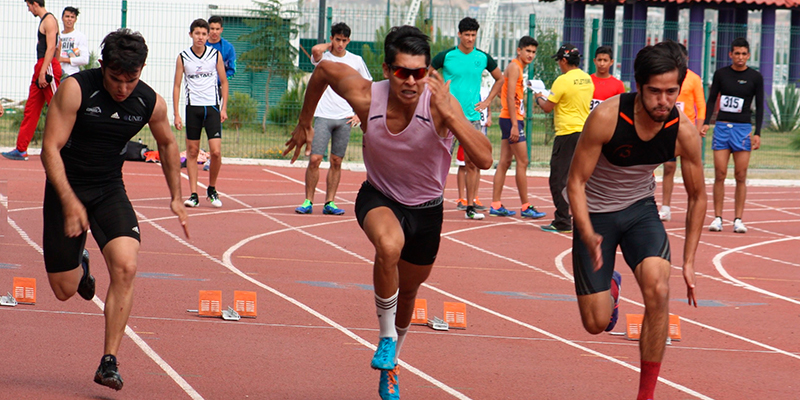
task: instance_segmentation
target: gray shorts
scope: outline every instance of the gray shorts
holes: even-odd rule
[[[331,119],[316,117],[314,124],[314,137],[312,142],[311,155],[324,155],[327,149],[329,140],[331,143],[331,154],[343,158],[345,154],[349,140],[351,130],[351,126],[347,123],[347,119]]]

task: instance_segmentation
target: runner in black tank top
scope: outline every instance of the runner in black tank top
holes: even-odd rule
[[[625,280],[638,282],[644,297],[645,315],[640,343],[641,369],[638,399],[652,399],[665,349],[669,311],[670,248],[667,234],[659,218],[654,196],[655,184],[653,169],[677,155],[681,156],[683,178],[689,198],[688,202],[683,260],[683,274],[687,287],[688,304],[696,306],[694,266],[694,256],[700,238],[706,203],[700,141],[695,127],[684,114],[677,111],[675,105],[686,70],[686,62],[676,42],[668,41],[641,50],[637,55],[634,66],[638,91],[634,94],[624,94],[605,101],[594,109],[587,120],[573,158],[568,183],[568,196],[574,220],[573,247],[573,265],[576,290],[583,325],[588,332],[595,334],[614,329],[619,313],[619,297],[622,275],[615,270],[616,249],[620,246],[624,259],[634,274]]]
[[[42,142],[42,158],[47,178],[43,210],[44,217],[43,252],[50,285],[57,299],[65,301],[77,293],[86,300],[94,299],[95,292],[94,279],[89,270],[89,252],[85,250],[86,234],[89,226],[107,264],[110,278],[105,307],[105,332],[104,355],[93,379],[99,384],[120,390],[124,384],[118,372],[116,358],[131,309],[139,246],[139,229],[135,213],[128,199],[122,180],[123,155],[126,144],[147,123],[158,145],[163,170],[170,190],[170,208],[179,218],[186,234],[186,212],[181,201],[180,186],[180,164],[177,144],[171,131],[165,101],[139,79],[147,54],[147,48],[140,34],[123,29],[111,33],[103,40],[103,68],[81,72],[66,80],[53,98]]]

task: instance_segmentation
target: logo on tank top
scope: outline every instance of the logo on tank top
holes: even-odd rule
[[[99,116],[102,112],[101,108],[98,106],[94,107],[90,107],[85,109],[85,115],[94,116]]]
[[[614,154],[618,157],[623,158],[627,158],[631,156],[632,145],[623,145],[614,150]]]

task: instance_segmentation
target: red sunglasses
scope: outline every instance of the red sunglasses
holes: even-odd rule
[[[428,68],[424,67],[413,69],[391,65],[390,64],[389,69],[393,71],[393,75],[401,79],[405,80],[412,76],[417,80],[423,79],[427,74]]]

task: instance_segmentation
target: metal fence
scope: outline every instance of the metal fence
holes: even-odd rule
[[[47,1],[47,9],[59,18],[64,6],[77,6],[81,10],[76,27],[86,34],[94,52],[99,53],[99,44],[106,33],[123,25],[142,33],[147,40],[150,52],[142,78],[164,97],[171,109],[174,71],[177,54],[191,45],[187,29],[193,19],[221,15],[225,19],[223,37],[235,45],[239,56],[253,46],[239,38],[250,29],[247,23],[257,5],[241,0],[227,1],[223,4],[211,4],[203,1],[167,2],[148,0],[113,2],[94,0],[68,1]],[[502,5],[493,28],[487,22],[487,7],[473,7],[467,10],[445,7],[423,8],[417,13],[416,24],[427,31],[434,41],[433,48],[437,50],[455,45],[458,22],[465,16],[475,17],[482,25],[482,29],[491,29],[488,42],[479,42],[477,46],[493,55],[503,70],[514,56],[518,38],[531,32],[540,40],[539,56],[534,64],[534,75],[550,82],[559,74],[548,56],[564,39],[563,3]],[[268,102],[264,95],[264,72],[251,71],[240,61],[236,75],[231,81],[232,91],[244,93],[258,102],[257,115],[237,128],[226,122],[223,149],[225,156],[263,158],[278,157],[299,111],[303,85],[300,77],[291,75],[271,81]],[[34,61],[35,31],[38,21],[28,12],[24,2],[2,1],[0,5],[0,34],[5,40],[4,56],[0,61],[0,98],[6,99],[7,115],[0,119],[0,146],[8,147],[14,145],[20,112],[13,106],[26,98]],[[363,55],[371,70],[380,72],[381,51],[372,45],[379,30],[387,25],[400,25],[407,15],[407,6],[394,5],[384,6],[338,4],[326,10],[324,26],[329,27],[331,23],[346,22],[352,29],[351,39],[357,44],[348,48],[355,53]],[[602,34],[613,35],[616,58],[613,73],[619,77],[632,64],[636,49],[630,54],[623,53],[623,43],[632,40],[622,21],[621,6],[614,21],[603,21],[601,6],[586,6],[586,19],[580,22],[583,34],[584,71],[593,72],[591,57],[594,47],[608,40]],[[773,92],[782,92],[788,83],[788,53],[790,28],[787,14],[778,12],[774,49],[765,48],[760,42],[760,12],[751,12],[747,33],[753,52],[750,65],[758,70],[760,59],[765,52],[775,51]],[[706,11],[705,29],[710,31],[703,43],[688,43],[688,10],[681,10],[677,40],[690,46],[702,46],[704,56],[701,71],[695,71],[709,83],[714,70],[725,63],[726,45],[717,45],[713,10]],[[753,153],[752,168],[800,168],[800,152],[788,148],[794,134],[766,131],[763,142],[764,150]],[[317,4],[285,4],[286,9],[299,11],[293,21],[300,29],[300,35],[291,39],[299,54],[295,65],[308,71],[307,54],[318,36],[319,12]],[[546,166],[550,156],[551,118],[534,109],[529,122],[531,129],[531,161],[534,166]],[[664,38],[664,17],[660,9],[650,9],[645,27],[645,44],[658,42]],[[361,161],[360,132],[354,131],[346,161]],[[789,118],[797,114],[797,104],[777,111],[778,117]],[[492,127],[489,134],[499,157],[499,129]],[[271,110],[263,127],[259,123],[268,103]],[[183,142],[183,132],[176,132],[179,142]],[[499,114],[499,99],[492,111]],[[600,26],[613,26],[612,30],[597,29]],[[374,79],[383,79],[380,73],[374,74]],[[228,107],[233,108],[242,105],[233,103]]]

